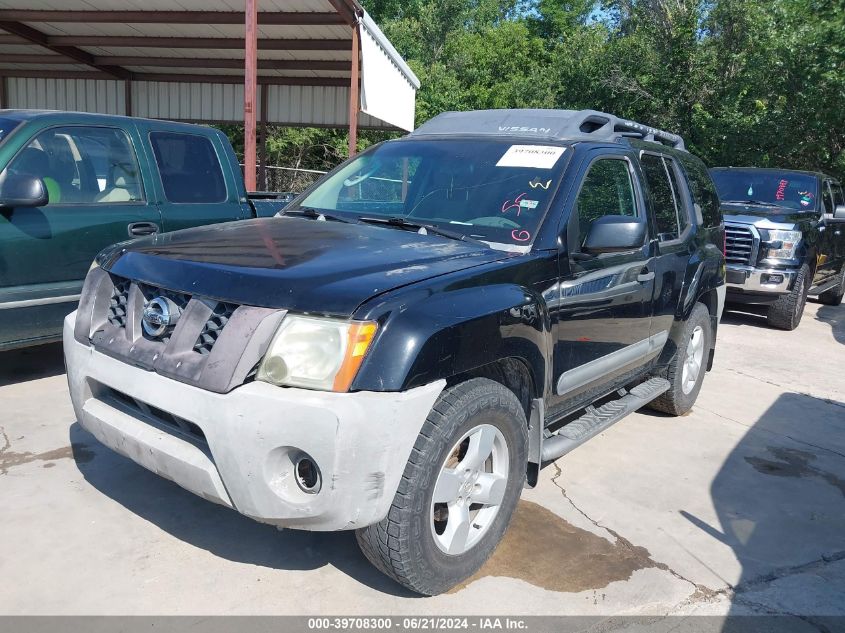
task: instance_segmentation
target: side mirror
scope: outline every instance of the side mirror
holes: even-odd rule
[[[836,205],[834,212],[831,217],[833,221],[838,223],[841,222],[845,223],[845,205]]]
[[[8,208],[25,207],[39,207],[47,205],[49,201],[49,197],[46,187],[41,179],[30,175],[19,174],[6,170],[0,176],[0,207]]]
[[[647,235],[647,224],[643,220],[628,216],[608,215],[595,220],[592,225],[583,246],[584,251],[591,254],[598,254],[631,251],[639,249],[644,245]]]

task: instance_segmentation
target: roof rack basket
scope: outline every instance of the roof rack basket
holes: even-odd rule
[[[462,112],[448,112],[440,114],[410,133],[414,137],[457,134],[491,136],[502,136],[556,140],[616,141],[624,137],[632,137],[664,144],[680,150],[685,150],[684,140],[678,135],[614,116],[610,114],[593,110],[515,109],[503,109]]]
[[[680,150],[685,150],[685,142],[679,135],[658,129],[602,112],[591,110],[583,110],[574,113],[567,127],[574,133],[576,129],[579,133],[611,138],[621,136],[639,138],[645,141],[659,142]]]

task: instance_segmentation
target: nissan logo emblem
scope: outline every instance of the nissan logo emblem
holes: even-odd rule
[[[179,318],[181,311],[175,303],[164,297],[156,297],[149,302],[144,308],[142,316],[142,326],[145,333],[152,338],[157,338],[162,336],[167,332],[168,328],[175,325]]]

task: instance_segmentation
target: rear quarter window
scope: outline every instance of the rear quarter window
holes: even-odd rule
[[[166,199],[172,203],[221,203],[226,201],[227,193],[222,168],[213,144],[209,138],[197,134],[166,132],[151,132],[149,136],[159,170]]]
[[[722,223],[722,217],[719,197],[714,183],[704,163],[699,159],[691,155],[677,156],[683,164],[694,202],[700,209],[704,227],[719,227]]]

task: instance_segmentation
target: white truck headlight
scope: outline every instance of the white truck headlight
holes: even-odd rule
[[[769,259],[782,259],[789,260],[794,259],[799,244],[802,238],[802,233],[798,231],[774,230],[770,229],[766,231],[769,243],[779,242],[778,248],[767,247],[765,257]]]
[[[348,391],[375,336],[377,324],[370,322],[351,322],[320,318],[289,315],[282,322],[259,368],[257,379],[275,385],[341,392]]]

